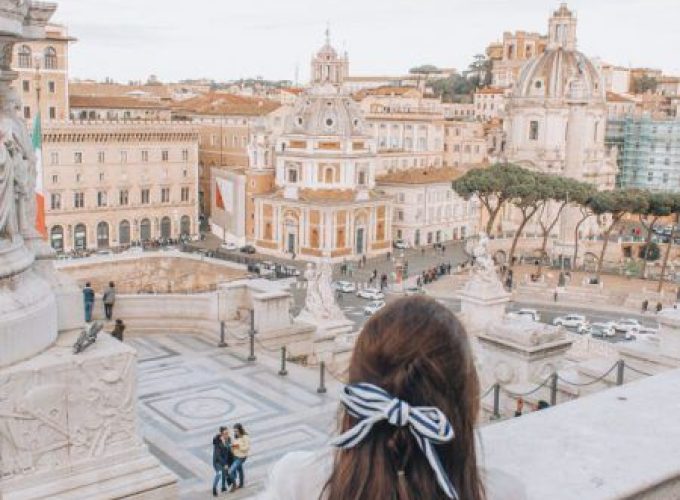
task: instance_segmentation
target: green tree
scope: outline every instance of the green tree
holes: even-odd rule
[[[642,277],[645,277],[647,262],[658,259],[652,259],[648,253],[651,248],[651,242],[654,232],[655,227],[661,217],[666,217],[670,215],[673,207],[673,197],[665,193],[651,193],[647,193],[648,201],[647,210],[643,213],[639,214],[639,219],[646,232],[645,244],[643,247],[644,251],[640,257],[643,259],[641,273]]]
[[[667,244],[659,280],[657,291],[660,293],[663,289],[663,284],[665,279],[665,275],[670,254],[672,246],[673,246],[677,228],[680,223],[680,194],[672,194],[674,195],[669,195],[671,200],[671,212],[674,217],[674,222],[668,244]]]
[[[494,164],[490,167],[470,170],[464,175],[452,183],[452,187],[457,194],[467,200],[474,196],[478,198],[488,213],[489,217],[485,230],[488,235],[492,235],[494,223],[503,206],[513,195],[507,188],[520,182],[527,171],[515,165]]]
[[[508,183],[505,188],[505,192],[511,202],[519,211],[521,215],[521,220],[515,232],[508,258],[512,268],[513,264],[517,243],[530,219],[549,201],[550,190],[547,186],[549,183],[549,176],[522,169],[513,180],[514,182]]]
[[[648,91],[655,92],[658,86],[658,82],[656,78],[644,75],[640,77],[633,80],[632,89],[634,94],[640,94],[645,93]]]
[[[604,239],[597,265],[596,274],[597,281],[599,282],[601,276],[605,254],[612,232],[626,214],[638,214],[643,213],[647,210],[648,204],[648,197],[646,192],[638,190],[628,189],[623,190],[601,191],[592,196],[588,201],[590,208],[594,214],[600,216],[609,215],[611,219],[602,235]]]
[[[573,255],[572,266],[575,266],[578,258],[579,242],[580,238],[579,237],[580,229],[583,223],[594,214],[589,204],[591,198],[597,193],[596,189],[593,185],[581,182],[575,184],[569,194],[570,202],[574,204],[578,205],[581,217],[575,226],[574,233],[574,251]]]
[[[440,71],[438,67],[434,65],[430,64],[425,64],[423,65],[417,66],[410,69],[409,72],[411,74],[424,74],[439,73]]]
[[[639,256],[642,260],[642,274],[644,275],[644,266],[648,261],[650,262],[658,260],[660,256],[660,249],[658,244],[652,241],[644,244],[639,250]]]

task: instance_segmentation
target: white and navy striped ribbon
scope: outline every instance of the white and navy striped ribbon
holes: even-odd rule
[[[391,425],[402,427],[408,426],[420,448],[425,455],[436,476],[439,486],[449,498],[458,500],[458,495],[441,463],[437,452],[433,445],[449,442],[454,438],[454,429],[442,411],[435,407],[411,407],[408,403],[395,398],[379,387],[366,383],[358,383],[344,387],[341,399],[349,414],[358,420],[356,425],[331,441],[331,445],[345,449],[354,447],[366,437],[376,423],[386,419]]]

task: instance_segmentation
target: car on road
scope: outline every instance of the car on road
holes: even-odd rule
[[[527,317],[532,319],[533,321],[538,322],[540,321],[540,315],[537,310],[533,309],[523,308],[516,311],[514,311],[514,314],[520,317]]]
[[[252,245],[245,245],[240,248],[240,252],[248,254],[255,254],[256,252],[256,248]]]
[[[343,293],[352,293],[356,292],[356,286],[354,283],[346,281],[338,281],[334,283],[335,290],[339,291]]]
[[[258,264],[256,264],[256,268],[259,275],[263,277],[270,277],[275,275],[275,266],[272,262],[268,261],[263,261]]]
[[[398,240],[394,240],[393,245],[394,248],[399,249],[408,249],[409,247],[407,242],[401,239],[396,239]]]
[[[642,327],[638,320],[629,318],[625,319],[622,319],[615,323],[614,327],[617,332],[631,333],[635,333],[639,332]]]
[[[578,314],[566,314],[568,315],[556,317],[553,321],[553,325],[558,326],[563,326],[567,328],[573,328],[578,329],[587,323],[585,316]]]
[[[614,337],[616,333],[613,322],[596,322],[584,327],[583,333],[589,333],[591,336],[603,338],[608,337]]]
[[[283,268],[283,272],[288,276],[300,276],[300,272],[299,269],[294,266],[289,265],[284,267]]]
[[[642,324],[639,330],[635,333],[646,335],[653,335],[658,333],[659,332],[659,328],[658,326],[654,327],[650,327],[643,325]]]
[[[221,249],[227,251],[233,251],[238,249],[238,247],[236,244],[229,242],[225,242],[227,243],[222,243],[220,246]]]
[[[367,288],[360,290],[356,293],[357,297],[358,297],[374,301],[379,301],[384,300],[384,294],[380,290],[373,288]]]
[[[423,295],[424,291],[420,287],[414,286],[408,286],[404,288],[404,293],[406,296]]]
[[[379,301],[374,301],[370,303],[366,306],[364,308],[364,314],[368,315],[372,315],[374,314],[385,306],[385,302],[381,300]]]

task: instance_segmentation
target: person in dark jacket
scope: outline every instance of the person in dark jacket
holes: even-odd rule
[[[109,282],[109,286],[105,290],[102,297],[104,305],[106,320],[112,320],[113,309],[115,302],[115,286],[114,282]]]
[[[95,293],[91,285],[88,281],[82,291],[83,295],[85,316],[85,321],[88,323],[92,321],[92,314],[94,306],[95,298]]]
[[[228,467],[231,461],[231,443],[228,429],[225,425],[219,428],[219,433],[214,436],[213,441],[213,466],[215,473],[212,491],[214,497],[218,496],[217,490],[217,486],[221,477],[221,492],[227,491],[227,486],[229,479]]]

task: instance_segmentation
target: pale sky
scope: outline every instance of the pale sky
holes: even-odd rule
[[[548,17],[560,2],[549,0],[161,0],[61,0],[54,21],[67,25],[78,41],[71,46],[71,77],[102,79],[109,76],[119,81],[146,79],[149,74],[155,74],[163,81],[205,77],[220,80],[260,76],[269,79],[294,79],[297,64],[301,83],[308,80],[310,56],[323,44],[326,22],[330,22],[333,45],[349,52],[351,75],[403,74],[414,65],[427,64],[465,69],[475,53],[482,53],[490,42],[501,39],[503,31],[520,30],[546,32]],[[619,65],[657,67],[671,74],[680,74],[680,0],[572,0],[568,6],[577,12],[579,49],[588,55]]]

